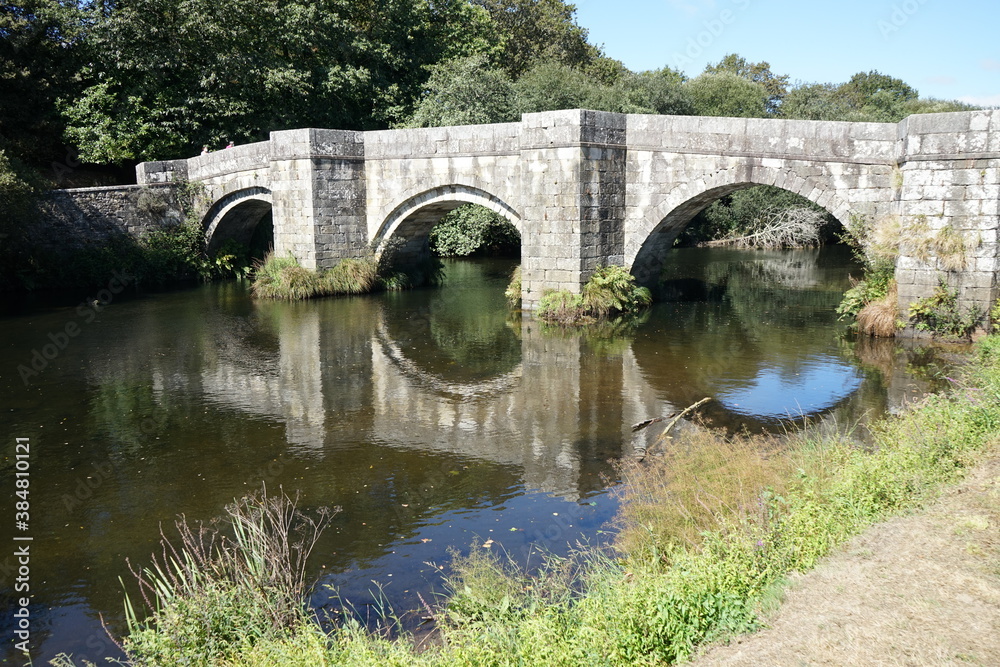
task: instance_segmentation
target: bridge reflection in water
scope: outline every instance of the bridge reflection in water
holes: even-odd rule
[[[787,254],[758,253],[751,262],[740,252],[729,258],[724,279],[710,275],[720,267],[706,266],[699,280],[724,290],[725,298],[705,297],[702,304],[664,304],[651,322],[618,339],[595,337],[581,331],[554,330],[534,320],[509,316],[497,291],[482,290],[484,264],[454,264],[452,289],[310,304],[267,303],[254,305],[258,325],[269,334],[232,339],[200,373],[201,388],[212,401],[252,414],[282,420],[290,451],[325,456],[348,442],[372,442],[384,446],[478,458],[521,469],[525,486],[574,499],[594,490],[606,460],[628,452],[631,425],[648,418],[667,415],[706,396],[716,399],[702,411],[712,424],[735,430],[766,430],[809,419],[854,419],[844,414],[895,408],[913,389],[914,380],[901,373],[882,375],[875,388],[864,385],[864,374],[836,335],[831,309],[840,288],[830,289],[832,271],[842,280],[842,267],[829,270],[817,263],[818,251],[804,251],[791,263]],[[756,293],[739,282],[756,282]],[[820,323],[829,329],[817,336]]]

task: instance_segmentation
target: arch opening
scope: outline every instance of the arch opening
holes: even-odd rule
[[[838,233],[843,231],[846,207],[838,206],[832,196],[819,196],[819,189],[810,187],[808,196],[786,189],[759,183],[745,181],[710,187],[670,208],[646,236],[632,262],[631,271],[639,284],[655,289],[659,284],[670,252],[674,247],[713,244],[725,245],[719,238],[742,239],[741,247],[793,247],[816,246],[839,241]]]
[[[467,256],[483,245],[506,245],[512,254],[520,255],[520,217],[514,209],[498,198],[484,191],[471,187],[451,185],[426,191],[409,198],[393,210],[381,226],[375,238],[377,253],[383,257],[388,253],[391,270],[407,274],[413,284],[425,283],[440,266],[439,256]],[[432,234],[436,227],[443,222],[443,233]]]
[[[212,207],[206,217],[205,231],[208,252],[211,257],[223,251],[228,251],[249,263],[262,258],[273,248],[274,242],[273,214],[270,193],[262,188],[253,189],[235,192],[223,198]]]

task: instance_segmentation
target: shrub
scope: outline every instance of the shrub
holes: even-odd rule
[[[512,308],[520,305],[522,298],[521,266],[519,265],[513,269],[509,283],[505,290],[504,295],[508,303]]]
[[[983,319],[984,312],[975,305],[963,309],[958,304],[957,291],[950,289],[944,279],[940,279],[939,283],[932,295],[911,304],[908,313],[916,329],[941,336],[955,338],[968,338]]]
[[[648,288],[635,286],[635,278],[621,266],[602,266],[597,269],[585,285],[580,295],[575,295],[566,290],[549,291],[542,296],[537,311],[538,316],[547,321],[563,324],[587,323],[618,314],[634,313],[648,307],[653,300]]]
[[[431,250],[438,255],[444,257],[470,256],[475,254],[493,256],[510,256],[520,254],[520,235],[517,230],[507,219],[495,212],[482,206],[470,204],[455,209],[444,216],[431,231],[429,237]]]
[[[129,633],[122,645],[131,663],[154,666],[178,664],[178,658],[198,656],[200,664],[238,663],[240,654],[258,643],[292,636],[303,623],[310,623],[305,604],[310,587],[306,581],[306,561],[336,510],[321,509],[317,517],[307,516],[297,508],[298,501],[281,492],[278,496],[268,496],[266,490],[249,495],[226,507],[224,523],[231,536],[202,525],[193,528],[182,516],[176,523],[180,543],[162,537],[162,556],[153,558],[152,565],[134,572],[149,615],[142,621],[130,598],[126,595],[126,618]]]

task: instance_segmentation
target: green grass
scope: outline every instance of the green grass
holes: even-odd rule
[[[207,639],[180,656],[191,657],[192,664],[499,665],[647,665],[680,662],[704,643],[758,628],[761,610],[773,604],[788,573],[808,570],[830,550],[877,521],[918,507],[958,479],[1000,440],[1000,336],[981,341],[976,358],[950,394],[927,397],[903,415],[887,418],[872,428],[868,445],[861,447],[848,436],[790,436],[784,439],[729,438],[705,430],[689,439],[674,438],[668,454],[624,465],[618,541],[614,550],[584,549],[569,558],[549,558],[538,574],[530,576],[485,548],[474,546],[470,556],[455,559],[446,597],[436,612],[440,643],[417,652],[404,632],[391,641],[346,619],[328,636],[309,618],[241,643],[229,643],[225,652],[206,653]],[[144,627],[144,642],[168,641],[170,628],[188,627],[192,618],[232,614],[240,625],[258,626],[257,611],[223,583],[219,589],[207,584],[196,604],[184,598],[168,599]],[[218,620],[219,633],[225,633],[229,620]],[[137,646],[130,636],[125,646]]]
[[[360,258],[343,258],[330,269],[319,271],[304,268],[290,255],[282,257],[270,252],[255,268],[251,284],[251,292],[255,298],[268,299],[299,300],[326,296],[364,294],[382,290],[392,291],[401,290],[424,284],[438,284],[443,278],[443,265],[435,257],[413,268],[408,272],[400,270],[392,264],[391,257],[383,256],[382,261],[370,254]]]

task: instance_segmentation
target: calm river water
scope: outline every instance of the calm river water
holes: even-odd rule
[[[16,531],[12,504],[6,504],[0,532],[0,587],[7,603],[14,597],[13,536],[30,536],[31,642],[38,665],[63,650],[93,660],[119,654],[102,629],[100,615],[117,631],[122,625],[122,577],[131,584],[125,559],[143,565],[177,515],[210,520],[235,498],[262,486],[301,493],[304,507],[342,507],[314,554],[313,571],[363,612],[379,587],[400,611],[417,608],[416,595],[438,587],[449,547],[467,551],[474,540],[489,540],[523,562],[533,546],[560,553],[577,540],[600,542],[615,511],[613,461],[631,452],[631,424],[673,412],[707,396],[715,399],[703,413],[712,424],[733,429],[781,429],[804,421],[845,425],[898,406],[928,385],[905,369],[924,368],[927,353],[847,338],[833,311],[854,267],[842,247],[811,251],[679,250],[672,256],[668,301],[660,302],[637,326],[584,332],[558,330],[509,313],[501,295],[513,263],[498,261],[449,262],[447,283],[440,289],[303,303],[254,303],[240,284],[211,285],[183,291],[117,299],[94,316],[86,308],[41,306],[0,319],[0,420],[3,496],[13,500],[16,438],[30,439],[30,525]],[[7,613],[0,624],[1,656],[11,658],[14,619]],[[36,351],[55,357],[25,383],[18,366],[30,367]],[[313,600],[319,607],[337,605],[323,587]]]

